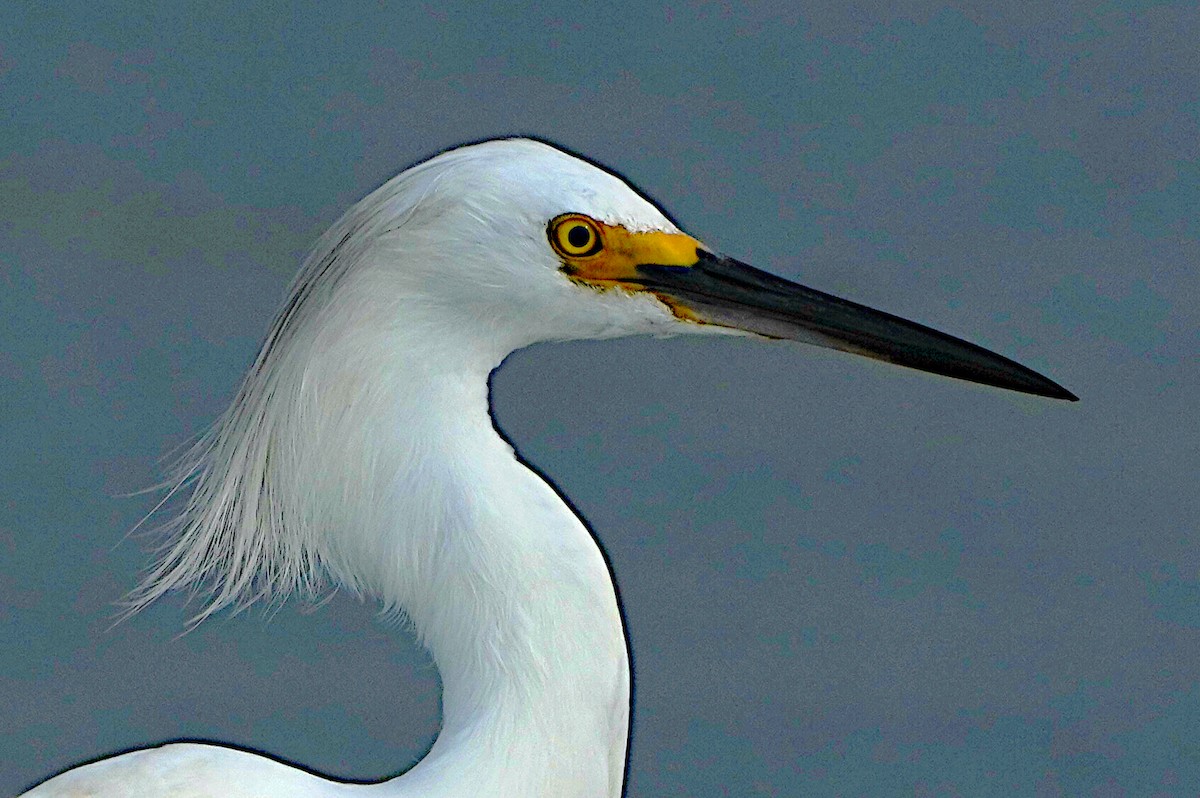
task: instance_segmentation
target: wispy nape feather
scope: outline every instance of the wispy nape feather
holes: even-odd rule
[[[242,609],[260,600],[280,601],[296,591],[315,598],[325,587],[330,575],[331,553],[321,530],[332,519],[316,517],[306,495],[314,489],[313,454],[323,442],[340,438],[349,457],[355,456],[336,419],[322,418],[328,433],[315,440],[311,433],[316,413],[329,415],[318,394],[333,378],[311,361],[326,329],[337,329],[335,298],[351,273],[360,270],[372,247],[385,235],[401,230],[416,208],[433,194],[444,171],[430,174],[419,166],[394,178],[354,206],[320,239],[288,290],[287,298],[229,409],[173,464],[164,483],[169,497],[192,490],[178,515],[150,530],[163,541],[156,547],[157,560],[123,602],[121,617],[128,617],[169,592],[181,589],[204,604],[189,624],[194,625],[223,608]],[[344,500],[342,510],[352,510],[356,500],[347,491],[366,489],[364,464],[344,468],[339,492]],[[362,587],[351,574],[339,581],[356,590]]]

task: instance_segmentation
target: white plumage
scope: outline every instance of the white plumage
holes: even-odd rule
[[[622,791],[631,681],[620,615],[607,567],[594,539],[553,489],[520,462],[491,424],[487,377],[510,352],[536,342],[637,334],[717,333],[786,335],[1029,392],[1070,397],[1061,388],[1013,363],[940,334],[773,278],[707,252],[617,177],[543,143],[504,139],[451,150],[402,173],[357,204],[325,234],[309,257],[233,405],[183,461],[177,478],[194,489],[157,564],[130,601],[132,612],[175,588],[201,589],[209,598],[197,621],[215,610],[321,590],[326,581],[372,596],[406,615],[438,665],[443,684],[443,730],[429,754],[407,773],[374,786],[335,783],[256,755],[214,745],[176,744],[129,753],[73,769],[34,788],[29,798],[77,796],[333,796],[351,793],[428,798],[616,798]]]

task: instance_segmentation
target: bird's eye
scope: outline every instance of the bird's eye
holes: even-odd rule
[[[549,226],[549,239],[552,246],[561,256],[572,258],[586,257],[597,254],[604,247],[599,227],[592,219],[574,214],[569,214],[553,219]]]

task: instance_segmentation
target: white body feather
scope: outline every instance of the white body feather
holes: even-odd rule
[[[323,237],[291,288],[288,300],[230,410],[185,460],[179,477],[196,485],[160,561],[131,601],[134,610],[173,589],[201,589],[210,599],[199,618],[215,610],[322,588],[324,580],[373,596],[406,615],[437,663],[444,685],[443,730],[430,753],[408,773],[377,785],[336,784],[266,758],[217,746],[178,744],[129,753],[69,771],[28,792],[29,798],[77,796],[213,796],[335,796],[350,792],[425,798],[616,798],[622,789],[629,706],[629,671],[620,615],[606,564],[591,535],[549,485],[522,464],[494,429],[488,412],[487,377],[511,351],[538,341],[721,329],[681,324],[654,298],[586,289],[566,280],[546,242],[546,219],[576,211],[632,229],[676,231],[663,215],[616,177],[541,143],[511,139],[453,150],[402,173],[356,205]]]

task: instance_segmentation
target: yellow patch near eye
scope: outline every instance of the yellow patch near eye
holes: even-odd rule
[[[638,279],[637,266],[650,264],[670,266],[691,267],[697,262],[700,243],[686,234],[657,231],[635,232],[618,225],[609,225],[579,214],[566,214],[552,219],[547,229],[550,243],[563,262],[562,271],[577,282],[601,288],[622,286],[630,290],[641,290],[641,286],[627,281]]]

